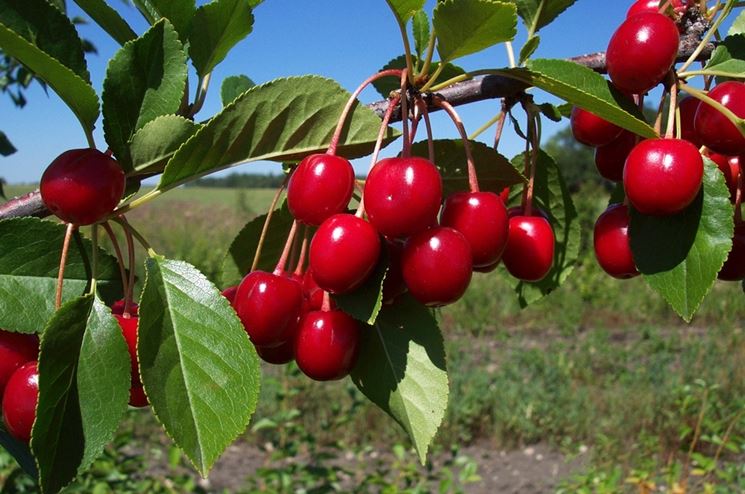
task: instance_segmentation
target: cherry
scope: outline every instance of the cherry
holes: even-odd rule
[[[259,346],[255,347],[258,355],[265,362],[276,365],[282,365],[291,362],[295,357],[294,353],[295,339],[294,337],[276,347],[263,347]]]
[[[619,136],[622,130],[621,128],[583,109],[576,106],[572,109],[570,121],[571,129],[574,137],[578,142],[592,147],[596,147],[608,144]]]
[[[117,301],[112,304],[111,309],[112,314],[117,315],[123,315],[125,306],[125,300],[122,299]],[[138,308],[139,310],[138,304],[134,302],[130,302],[129,311],[130,315],[134,316],[138,316]]]
[[[246,330],[252,342],[257,346],[276,347],[287,341],[291,336],[299,319],[303,301],[302,285],[293,279],[287,277],[261,271],[253,271],[244,277],[238,288],[234,303],[234,307]]]
[[[736,155],[745,154],[745,139],[734,124],[727,119],[722,113],[712,106],[702,102],[695,115],[694,124],[696,132],[701,142],[715,152],[727,155]],[[745,82],[728,81],[717,85],[708,93],[709,97],[718,102],[741,118],[745,117]]]
[[[441,225],[452,228],[462,233],[471,247],[473,267],[483,267],[492,265],[499,261],[506,245],[509,228],[506,208],[498,195],[490,192],[459,192],[448,197],[441,214]]]
[[[16,439],[23,442],[29,442],[36,413],[35,411],[38,399],[39,385],[38,362],[31,361],[18,368],[12,375],[7,383],[2,399],[2,406],[3,418],[8,432]]]
[[[39,340],[37,335],[17,333],[0,330],[0,396],[2,396],[3,391],[12,374],[19,368],[26,363],[37,359],[39,350]]]
[[[690,96],[686,96],[680,100],[678,106],[680,112],[681,138],[690,142],[700,148],[702,144],[695,129],[695,117],[701,101]]]
[[[148,406],[149,402],[145,393],[143,386],[131,386],[130,391],[129,405],[138,408],[142,408]]]
[[[599,264],[604,271],[613,277],[621,279],[631,278],[639,274],[633,259],[628,235],[629,219],[629,214],[627,206],[620,204],[613,204],[604,212],[600,216],[594,226],[594,247],[595,255]]]
[[[339,310],[329,311],[311,311],[304,316],[300,324],[295,343],[295,359],[300,369],[309,377],[315,380],[323,381],[340,379],[348,375],[355,363],[358,352],[360,333],[359,324],[350,316]]]
[[[374,269],[380,253],[380,241],[378,233],[371,224],[353,214],[337,214],[324,221],[316,232],[311,242],[309,252],[309,263],[315,282],[323,289],[334,294],[350,292],[363,283]]]
[[[472,264],[471,247],[465,236],[455,229],[444,227],[435,227],[412,236],[404,247],[401,261],[403,277],[411,295],[424,305],[436,307],[456,302],[465,292],[470,282],[472,274]]]
[[[709,158],[716,163],[718,167],[723,174],[730,193],[731,202],[735,204],[738,185],[738,177],[741,172],[741,168],[738,156],[731,157],[715,153],[710,153]]]
[[[542,280],[549,272],[553,266],[555,242],[554,232],[548,220],[542,216],[525,216],[521,214],[516,214],[509,219],[509,235],[507,245],[502,260],[505,266],[512,276],[521,280],[533,282]]]
[[[353,167],[349,161],[342,157],[328,154],[312,154],[302,160],[291,176],[288,184],[287,195],[288,206],[293,216],[302,223],[313,225],[319,225],[326,219],[335,214],[345,212],[353,192],[355,179]]]
[[[615,140],[606,145],[596,148],[595,155],[595,163],[599,173],[604,178],[616,182],[622,181],[625,161],[627,157],[636,144],[636,136],[632,133],[624,130]]]
[[[93,224],[112,212],[119,202],[124,191],[125,183],[125,174],[116,161],[109,156],[95,149],[86,148],[66,151],[56,158],[47,168],[41,178],[40,189],[42,200],[50,211],[65,222],[81,225]]]
[[[687,141],[679,139],[649,139],[639,143],[632,151],[626,160],[623,179],[625,192],[632,206],[642,214],[653,215],[673,215],[685,209],[696,197],[701,187],[703,175],[703,160],[696,146]]]
[[[505,187],[500,193],[499,195],[505,205],[509,203],[510,188],[509,187]]]
[[[365,184],[363,200],[365,209],[371,223],[383,235],[394,238],[405,238],[429,227],[436,223],[442,197],[442,182],[440,174],[434,164],[423,158],[412,157],[408,158],[387,158],[379,161],[371,170]]]
[[[236,296],[238,289],[238,285],[234,285],[236,286],[231,286],[223,290],[221,293],[230,303],[232,305],[234,305],[235,296]]]
[[[726,261],[718,274],[718,279],[726,281],[737,281],[745,279],[745,223],[740,223],[735,226],[733,241],[733,245]]]
[[[628,18],[641,13],[655,13],[659,12],[660,5],[659,0],[636,0],[631,6],[628,10],[626,17]]]
[[[642,94],[651,89],[664,79],[672,67],[678,54],[680,35],[674,22],[667,16],[654,12],[636,14],[626,19],[619,27],[610,40],[606,54],[607,69],[612,82],[624,93]]]
[[[140,379],[139,366],[137,352],[137,339],[139,318],[135,316],[126,318],[124,316],[117,314],[113,314],[120,326],[129,351],[131,366],[131,382],[132,386],[143,386]]]

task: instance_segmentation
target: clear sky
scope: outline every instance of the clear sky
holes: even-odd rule
[[[384,0],[315,0],[311,2],[296,0],[266,0],[254,11],[255,19],[253,32],[230,53],[229,57],[213,72],[213,82],[204,107],[196,119],[206,119],[220,110],[219,84],[228,75],[245,74],[258,83],[289,75],[317,74],[332,78],[351,91],[363,80],[403,52],[398,28]],[[67,149],[86,146],[84,135],[74,116],[53,92],[47,94],[36,84],[27,92],[28,102],[24,109],[16,109],[7,95],[0,94],[0,130],[4,131],[19,151],[8,158],[0,157],[0,176],[12,183],[37,182],[45,167],[59,154]],[[579,0],[554,23],[540,31],[542,42],[535,57],[559,58],[604,50],[614,29],[623,19],[631,0]],[[106,33],[92,23],[79,28],[81,35],[96,44],[99,53],[88,55],[88,64],[94,86],[99,95],[108,60],[119,47]],[[498,112],[498,101],[462,106],[458,109],[470,133]],[[503,44],[455,62],[467,69],[505,66],[507,62]],[[137,32],[142,33],[147,27],[135,9],[118,0],[109,0],[110,4],[119,10]],[[436,137],[457,137],[456,133],[443,114],[434,118]],[[522,145],[509,130],[500,150],[509,157],[519,152]],[[240,171],[280,171],[277,165],[255,163],[232,169]],[[95,136],[99,149],[106,149],[99,119]],[[381,98],[371,89],[362,94],[363,102],[371,102]],[[521,24],[514,48],[518,51],[524,40],[524,28]],[[395,142],[382,155],[392,155],[400,151],[400,142]],[[84,16],[73,2],[68,0],[70,14]],[[368,163],[364,160],[355,164],[359,171],[366,169]],[[435,2],[430,0],[426,7],[430,13]],[[547,133],[557,130],[557,126],[547,126]],[[538,101],[550,100],[546,95],[540,95]],[[487,141],[492,131],[481,137]]]

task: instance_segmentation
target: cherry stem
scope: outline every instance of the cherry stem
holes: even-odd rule
[[[408,108],[408,96],[407,89],[408,85],[407,70],[402,70],[401,79],[400,99],[401,105],[401,114],[403,133],[403,143],[402,156],[407,159],[410,155],[411,144],[409,136],[409,128],[408,123],[409,119]]]
[[[391,69],[382,71],[371,76],[362,83],[352,94],[342,112],[326,153],[330,155],[336,155],[338,144],[340,140],[344,125],[351,110],[356,102],[359,95],[369,84],[383,77],[391,76],[400,77],[403,71],[398,69]]]
[[[259,240],[254,256],[251,267],[250,272],[253,272],[257,268],[266,238],[272,217],[280,197],[289,178],[286,177],[276,192],[268,209]]]
[[[56,288],[55,307],[56,310],[60,309],[62,302],[62,296],[64,279],[64,275],[69,249],[71,237],[76,228],[74,224],[68,222],[64,238],[60,260],[59,270]]]
[[[125,217],[121,215],[119,223],[123,230],[127,244],[128,256],[129,279],[125,293],[125,303],[123,311],[123,317],[128,318],[130,317],[130,312],[133,299],[135,280],[135,248],[133,234],[133,229]]]
[[[374,167],[377,162],[379,153],[382,146],[382,141],[394,109],[397,105],[400,98],[397,96],[390,100],[387,108],[381,123],[380,130],[377,138],[375,147],[371,158],[370,171]],[[362,191],[358,207],[355,216],[362,218],[364,211],[364,188]]]
[[[306,226],[303,231],[303,238],[301,247],[300,252],[294,273],[297,276],[302,276],[304,272],[304,267],[307,254],[307,250],[309,241],[309,236],[308,227]]]
[[[704,36],[697,47],[679,70],[678,68],[678,73],[684,72],[698,57],[714,34],[718,31],[719,27],[730,12],[734,6],[734,0],[728,0],[725,5],[720,15]]]
[[[329,312],[331,310],[330,295],[328,291],[324,291],[323,295],[323,299],[321,309],[321,311],[325,312]]]
[[[298,221],[294,220],[288,235],[287,240],[283,249],[282,253],[274,270],[273,274],[280,276],[285,273],[285,267],[287,263],[291,248],[294,240],[298,225]]]
[[[498,150],[499,145],[503,132],[506,120],[507,110],[507,106],[506,101],[502,98],[502,109],[497,120],[497,123],[493,147],[495,151]]]
[[[128,292],[128,279],[125,266],[123,254],[121,250],[120,245],[109,222],[108,221],[101,223],[111,242],[118,261],[122,285],[125,296]]]
[[[435,158],[434,142],[433,135],[429,113],[428,107],[426,103],[420,97],[416,101],[417,106],[419,107],[424,120],[427,133],[428,155],[429,161],[434,162]]]
[[[113,218],[113,221],[117,222],[123,227],[125,231],[125,235],[132,235],[143,247],[147,252],[150,257],[154,257],[158,255],[156,251],[152,247],[142,234],[141,234],[128,222],[124,216],[119,216],[121,217]],[[130,280],[133,276],[132,271],[130,268]]]
[[[677,79],[673,70],[671,72],[671,82],[669,90],[670,92],[670,99],[668,111],[668,118],[665,137],[667,139],[671,139],[675,137],[675,132],[676,112],[678,103]]]
[[[657,135],[661,135],[662,124],[664,104],[666,99],[666,95],[663,91],[658,107],[655,120],[654,127],[655,132]]]
[[[529,164],[530,168],[529,173],[529,181],[526,189],[524,209],[525,216],[532,216],[532,206],[534,194],[534,188],[537,165],[537,160],[539,149],[539,140],[540,140],[538,127],[540,126],[540,122],[539,117],[530,115],[529,126],[529,139],[532,139],[531,146],[531,150],[525,160],[529,159]]]
[[[469,140],[462,121],[452,105],[443,99],[436,97],[434,100],[435,104],[445,110],[451,118],[459,132],[462,139],[466,156],[467,162],[469,186],[471,192],[479,192],[479,187],[475,167],[475,165]]]

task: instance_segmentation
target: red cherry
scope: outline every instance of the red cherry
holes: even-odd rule
[[[291,176],[288,184],[287,195],[288,206],[292,214],[297,220],[310,225],[319,225],[326,219],[335,214],[345,212],[353,192],[355,179],[353,167],[349,161],[342,157],[328,154],[315,154],[308,156],[302,160]]]
[[[404,247],[404,243],[396,240],[386,240],[384,244],[387,250],[388,255],[389,265],[383,284],[383,293],[382,297],[384,303],[391,303],[400,295],[406,292],[407,288],[403,278],[401,261]]]
[[[629,154],[636,144],[636,136],[632,133],[624,130],[615,140],[604,146],[596,148],[595,155],[595,163],[599,173],[604,178],[616,182],[622,181],[625,161]]]
[[[506,245],[509,228],[506,208],[498,195],[490,192],[458,192],[447,198],[441,216],[441,225],[452,228],[462,233],[471,247],[473,267],[483,267],[492,265],[499,261]]]
[[[641,13],[655,13],[659,12],[660,4],[659,0],[637,0],[630,7],[627,12],[626,18],[628,18]]]
[[[604,271],[615,278],[626,279],[639,275],[633,259],[628,235],[629,215],[627,206],[620,204],[613,204],[604,212],[600,216],[594,226],[594,251],[599,264]]]
[[[722,268],[718,274],[718,279],[726,281],[739,281],[745,279],[745,223],[739,223],[735,228],[732,248]]]
[[[295,338],[293,337],[287,341],[276,347],[269,348],[257,346],[256,349],[257,353],[262,360],[270,364],[279,365],[285,364],[290,362],[295,358],[294,354]]]
[[[238,285],[234,285],[236,286],[231,286],[225,289],[221,292],[224,297],[229,301],[231,305],[233,305],[238,289]]]
[[[499,195],[505,205],[509,203],[510,188],[509,187],[505,187],[500,193]]]
[[[606,54],[607,69],[612,82],[624,93],[642,94],[651,89],[664,79],[674,64],[678,53],[680,37],[676,24],[668,17],[654,12],[638,14],[628,18],[620,25],[610,40]]]
[[[541,216],[532,216],[516,215],[509,218],[509,234],[507,246],[502,259],[505,266],[512,276],[521,280],[533,282],[542,280],[549,272],[553,266],[555,241],[554,232],[548,220]]]
[[[372,169],[366,180],[363,199],[366,212],[372,225],[385,236],[395,238],[405,238],[436,224],[442,198],[442,181],[439,172],[433,163],[423,158],[411,157],[409,158],[387,158],[379,161]]]
[[[8,432],[16,439],[23,442],[29,442],[34,421],[39,389],[39,376],[36,361],[31,361],[18,368],[11,376],[6,386],[2,401],[3,418]]]
[[[353,214],[338,214],[324,221],[316,232],[311,242],[309,252],[309,264],[315,281],[324,290],[337,294],[350,292],[363,283],[374,269],[380,253],[380,241],[378,233],[371,224]]]
[[[97,222],[113,211],[119,202],[124,191],[125,183],[125,174],[116,161],[107,155],[93,148],[68,150],[56,158],[46,169],[41,179],[40,186],[42,201],[51,212],[64,221],[78,225],[88,225]]]
[[[472,265],[471,248],[466,237],[456,230],[446,227],[436,227],[417,234],[409,239],[404,248],[401,261],[403,277],[411,295],[424,305],[436,307],[456,302],[465,292],[470,282],[472,274]]]
[[[295,343],[295,358],[299,368],[309,377],[315,380],[323,381],[340,379],[348,375],[355,363],[358,351],[360,332],[359,324],[350,316],[339,310],[325,311],[313,311],[306,314],[300,324]]]
[[[145,393],[144,389],[141,385],[139,386],[131,386],[130,391],[129,405],[138,408],[142,408],[148,406],[149,402]]]
[[[127,344],[130,357],[131,367],[131,382],[133,386],[142,386],[140,378],[137,350],[137,338],[139,318],[137,316],[126,318],[118,314],[114,314],[114,316],[121,327],[124,338]]]
[[[701,101],[690,96],[686,96],[679,101],[680,120],[681,128],[681,138],[690,142],[697,147],[701,147],[702,143],[695,130],[695,117]]]
[[[112,304],[111,309],[112,314],[117,315],[123,315],[125,306],[125,300],[122,299],[117,301]],[[130,315],[134,316],[138,316],[138,310],[139,308],[137,303],[131,302],[129,306],[129,311]]]
[[[578,142],[592,147],[596,147],[608,144],[619,136],[623,132],[621,128],[601,118],[586,110],[575,106],[572,110],[570,121],[571,129],[574,137]]]
[[[6,385],[12,374],[19,368],[26,363],[32,361],[37,360],[39,349],[39,340],[38,336],[31,334],[23,334],[0,330],[0,397]]]
[[[696,197],[701,187],[703,175],[703,160],[697,148],[688,141],[677,139],[649,139],[639,143],[632,151],[626,160],[623,179],[625,192],[632,206],[642,214],[653,215],[673,215],[685,209]]]
[[[261,271],[254,271],[245,276],[239,285],[234,303],[234,307],[246,330],[252,342],[257,346],[275,347],[285,342],[291,337],[299,318],[303,302],[303,294],[301,285],[293,279]]]
[[[738,177],[741,172],[741,169],[738,156],[731,157],[715,153],[710,153],[709,158],[716,163],[718,167],[723,174],[731,196],[731,202],[735,204],[738,185]]]
[[[720,111],[702,101],[695,116],[694,123],[696,132],[701,142],[715,152],[727,155],[736,155],[745,154],[745,139],[734,124],[727,119]],[[709,97],[718,102],[741,118],[745,117],[745,83],[736,81],[728,81],[717,85],[708,93]]]

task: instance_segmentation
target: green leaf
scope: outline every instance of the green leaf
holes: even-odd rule
[[[0,5],[0,23],[52,58],[72,71],[86,82],[90,83],[90,76],[88,72],[81,41],[73,24],[65,14],[46,0],[4,0]],[[5,50],[4,41],[0,46]]]
[[[536,35],[531,36],[522,47],[519,54],[519,59],[518,63],[522,64],[531,57],[540,45],[540,37]]]
[[[509,0],[514,2],[517,6],[518,12],[524,22],[526,27],[530,30],[530,34],[533,34],[553,21],[559,15],[576,2],[576,0]]]
[[[358,361],[351,375],[353,381],[363,394],[400,424],[409,435],[417,451],[421,462],[425,462],[428,449],[444,417],[447,406],[449,390],[443,337],[431,312],[412,298],[405,296],[399,298],[395,304],[382,308],[375,326],[363,330]]]
[[[732,78],[745,78],[745,35],[740,34],[732,36],[729,36],[720,43],[712,54],[704,69],[696,72],[701,74]]]
[[[536,106],[544,116],[555,122],[561,122],[563,115],[561,109],[549,103],[544,103]]]
[[[555,250],[553,266],[545,278],[538,282],[528,282],[514,279],[512,280],[522,308],[541,299],[563,284],[572,272],[578,259],[581,243],[580,221],[568,189],[558,166],[551,156],[541,150],[537,160],[533,205],[547,213],[555,235]],[[525,161],[525,153],[515,156],[512,161],[515,166],[523,166]]]
[[[103,0],[74,0],[77,5],[84,11],[100,26],[116,41],[121,45],[137,37],[137,35],[123,18]]]
[[[0,131],[0,155],[4,156],[8,156],[15,153],[17,150],[12,144],[4,132]]]
[[[3,420],[0,420],[0,447],[4,448],[18,463],[22,470],[35,480],[39,477],[35,461],[30,450],[29,445],[19,441],[12,437],[7,431]],[[10,482],[6,478],[6,485]]]
[[[280,79],[256,86],[244,93],[207,123],[177,151],[166,167],[157,189],[167,190],[218,170],[243,163],[262,160],[279,161],[298,161],[308,154],[326,151],[340,115],[350,95],[334,81],[316,76],[306,76]],[[366,155],[372,150],[380,127],[380,119],[368,107],[357,105],[349,118],[338,149],[338,154],[351,158]],[[385,142],[390,142],[398,135],[389,128]]]
[[[112,439],[127,408],[130,382],[130,359],[120,326],[105,305],[91,295],[85,295],[64,305],[49,322],[42,337],[39,361],[39,397],[36,419],[32,433],[31,447],[39,467],[39,482],[43,492],[57,492],[72,481],[76,474],[88,468]]]
[[[129,142],[133,135],[146,124],[160,116],[175,113],[181,105],[187,76],[186,56],[172,24],[165,20],[160,20],[139,38],[125,44],[109,62],[103,86],[103,125],[107,143],[113,151],[123,169],[127,172],[131,172],[133,167],[129,146]]]
[[[201,125],[183,117],[175,115],[165,115],[156,118],[146,124],[133,135],[129,149],[131,154],[133,171],[137,174],[158,172],[162,171],[166,163],[175,153],[181,145],[200,129]]]
[[[236,99],[240,95],[249,89],[255,86],[255,83],[248,77],[244,75],[226,77],[223,82],[221,88],[221,97],[223,106],[226,106]]]
[[[728,31],[727,35],[729,36],[741,34],[745,34],[745,11],[742,11],[733,22]]]
[[[386,0],[398,21],[401,25],[405,25],[410,18],[423,8],[425,4],[425,0]]]
[[[445,0],[439,2],[434,10],[433,23],[438,42],[437,46],[438,52],[443,61],[451,61],[460,57],[478,52],[499,43],[512,40],[516,34],[517,13],[514,4],[489,0]]]
[[[585,109],[602,118],[644,137],[656,137],[654,129],[644,121],[642,113],[632,101],[613,87],[604,77],[588,68],[570,61],[550,59],[537,59],[528,61],[525,68],[507,69],[496,71],[501,75],[521,81],[531,86],[535,86],[563,99],[572,104]]]
[[[48,221],[27,217],[0,221],[0,319],[0,327],[17,332],[40,333],[55,311],[54,304],[57,279],[65,226]],[[92,248],[90,241],[76,238],[71,243],[66,266],[63,290],[63,302],[79,296],[86,290],[90,276],[90,255]],[[121,296],[121,280],[116,259],[99,248],[98,255],[98,288],[108,302]]]
[[[222,279],[223,284],[236,285],[250,270],[255,252],[258,246],[261,233],[266,217],[266,213],[256,217],[246,224],[233,241],[223,262]],[[285,201],[282,206],[274,211],[257,266],[258,270],[272,272],[276,266],[294,220]]]
[[[713,285],[731,247],[734,228],[733,211],[724,177],[713,162],[705,158],[705,168],[703,190],[691,206],[677,215],[660,217],[642,215],[631,208],[630,238],[634,259],[647,284],[660,294],[685,321],[690,322],[704,298]]]
[[[423,10],[418,10],[413,17],[413,23],[412,27],[416,56],[421,59],[427,48],[430,37],[430,22],[427,13]]]
[[[85,131],[91,133],[99,114],[99,102],[98,97],[91,85],[70,69],[32,43],[20,36],[4,25],[0,23],[0,48],[5,54],[18,60],[54,90],[65,103],[73,112]]]
[[[392,77],[387,77],[373,81],[373,86],[384,98],[388,98],[391,92],[396,91],[400,89],[400,79]],[[465,70],[460,67],[450,63],[446,63],[437,80],[444,81],[465,73]],[[380,70],[395,69],[402,69],[406,67],[406,59],[404,54],[391,60]],[[433,73],[440,68],[440,62],[432,62],[430,66],[430,73]],[[421,61],[413,56],[413,63],[417,64]]]
[[[383,254],[379,259],[375,269],[368,279],[359,287],[350,293],[339,295],[333,295],[333,298],[339,308],[356,319],[370,325],[374,324],[382,307],[383,297],[383,285],[387,272],[389,264],[389,259],[387,255]]]
[[[483,191],[490,191],[498,194],[506,187],[525,182],[523,176],[507,159],[492,148],[480,142],[470,141],[480,188]],[[441,174],[443,183],[443,196],[446,197],[456,192],[469,191],[468,174],[464,147],[461,139],[454,140],[434,140],[435,156],[434,162]],[[428,148],[426,140],[412,144],[411,152],[413,156],[428,157]]]
[[[165,18],[169,20],[179,34],[179,37],[183,43],[186,43],[192,26],[192,20],[196,11],[196,7],[195,0],[149,0],[153,10],[157,13],[158,19]]]
[[[238,317],[220,291],[195,268],[187,263],[158,257],[146,260],[147,276],[140,302],[140,324],[138,338],[138,354],[143,383],[154,412],[169,434],[192,462],[204,477],[223,450],[245,430],[257,403],[260,379],[258,358]]]
[[[192,29],[189,38],[189,54],[200,77],[204,76],[223,60],[232,48],[252,31],[254,20],[249,0],[215,0],[210,3],[199,7],[193,17],[193,23],[199,29]]]

